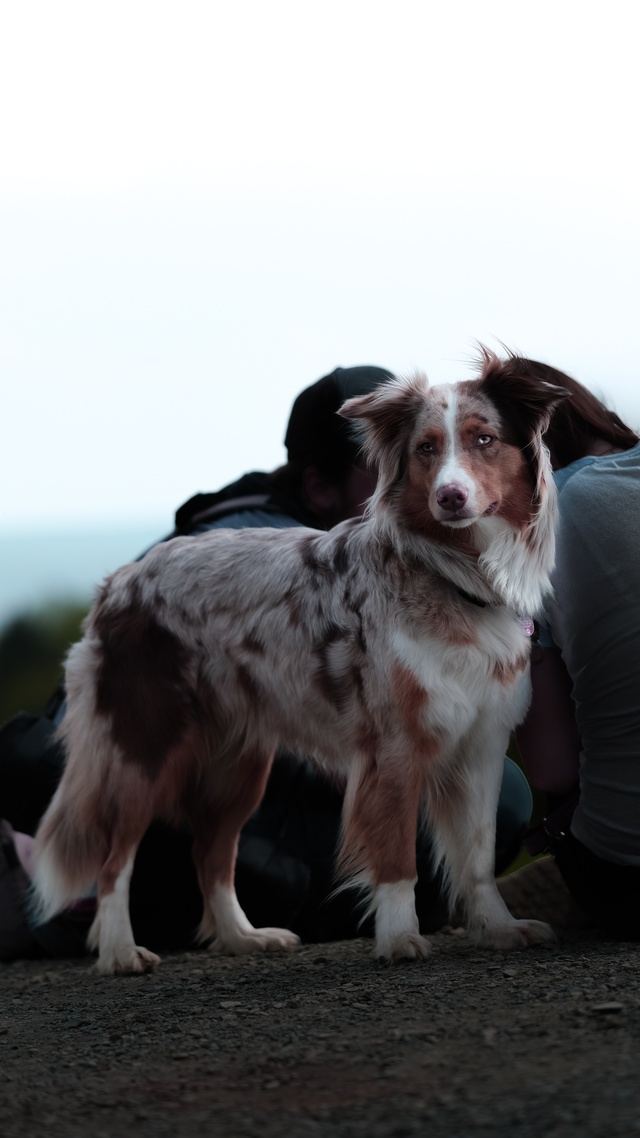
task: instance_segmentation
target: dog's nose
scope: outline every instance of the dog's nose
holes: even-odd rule
[[[460,484],[455,482],[451,482],[440,487],[436,492],[436,500],[438,505],[442,508],[449,511],[458,511],[464,506],[468,498],[468,492],[465,487]]]

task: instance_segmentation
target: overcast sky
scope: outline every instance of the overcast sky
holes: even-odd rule
[[[314,5],[278,0],[77,3],[21,0],[0,17],[0,360],[2,403],[0,530],[169,519],[178,503],[198,490],[214,489],[249,468],[272,468],[284,459],[282,440],[290,404],[299,390],[337,365],[375,363],[402,373],[420,366],[434,383],[468,376],[474,340],[505,344],[569,371],[606,398],[633,426],[640,426],[637,317],[640,301],[637,142],[639,91],[635,18],[629,2],[590,6],[572,0],[534,3],[327,0]]]

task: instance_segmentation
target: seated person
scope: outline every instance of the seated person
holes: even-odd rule
[[[341,788],[308,763],[281,752],[275,761],[263,802],[241,834],[236,874],[237,897],[252,923],[287,926],[307,941],[323,941],[370,934],[371,921],[362,922],[357,890],[349,889],[335,895],[334,861],[339,839],[342,798]],[[214,527],[285,526],[305,525],[327,530],[345,518],[360,516],[375,486],[375,472],[363,465],[357,441],[351,437],[349,424],[335,413],[345,399],[367,393],[392,376],[382,368],[365,366],[336,370],[304,390],[294,402],[286,433],[287,463],[272,473],[251,472],[217,493],[197,495],[177,511],[175,534],[200,534]],[[91,900],[38,928],[22,913],[22,901],[28,886],[30,838],[57,784],[64,757],[52,736],[65,708],[62,691],[43,718],[25,727],[24,717],[18,717],[0,733],[0,813],[6,819],[0,837],[0,909],[12,905],[16,956],[31,951],[62,955],[84,951],[84,939],[91,916]],[[157,948],[189,948],[201,915],[201,897],[192,860],[190,834],[157,822],[151,826],[139,848],[131,884],[130,903],[133,928],[139,941]],[[526,781],[516,765],[507,759],[498,816],[496,867],[501,872],[515,856],[531,812],[531,797]],[[438,873],[433,869],[428,836],[419,838],[417,904],[422,931],[432,931],[448,920]],[[5,919],[5,944],[2,948],[2,916],[0,912],[0,957],[11,955],[9,919]]]
[[[546,435],[559,492],[559,521],[553,598],[548,605],[547,625],[532,655],[533,701],[526,721],[517,733],[519,750],[532,786],[547,794],[549,807],[542,844],[552,855],[573,900],[588,918],[611,935],[640,938],[640,593],[640,442],[637,434],[580,383],[551,367],[526,361],[526,368],[536,367],[541,378],[568,390],[571,396],[558,406]],[[535,873],[549,875],[554,863],[537,863],[520,871],[524,888],[527,873],[531,887]]]

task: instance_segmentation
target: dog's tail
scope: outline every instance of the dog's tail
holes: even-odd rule
[[[108,854],[109,846],[105,796],[109,784],[108,771],[114,757],[107,724],[95,715],[92,682],[93,671],[90,645],[86,639],[72,648],[67,665],[67,682],[70,699],[58,734],[67,751],[66,765],[61,781],[36,833],[35,866],[31,903],[34,918],[41,924],[64,908],[90,891]],[[71,696],[69,682],[75,674],[82,687]]]
[[[97,878],[99,870],[106,857],[106,841],[96,828],[87,826],[85,812],[74,798],[67,798],[61,786],[42,820],[36,838],[35,869],[31,899],[32,913],[37,923],[44,923],[70,904],[89,893]]]

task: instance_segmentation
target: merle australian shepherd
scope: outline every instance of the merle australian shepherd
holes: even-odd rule
[[[253,927],[240,907],[233,887],[238,832],[261,800],[275,750],[281,745],[314,758],[345,778],[343,837],[337,865],[344,879],[367,888],[375,918],[375,953],[387,959],[422,957],[429,951],[415,915],[416,829],[422,816],[432,829],[436,859],[443,864],[450,895],[477,944],[505,949],[552,938],[548,925],[510,916],[494,882],[495,819],[504,755],[512,729],[523,719],[530,699],[528,620],[541,606],[554,556],[555,492],[542,434],[563,391],[529,376],[516,356],[502,360],[484,349],[478,379],[430,388],[422,374],[387,382],[372,393],[346,402],[339,413],[358,426],[367,456],[380,470],[377,488],[363,518],[343,522],[327,533],[303,528],[224,530],[170,540],[108,578],[66,663],[67,709],[60,731],[68,755],[62,780],[38,831],[35,894],[42,919],[50,917],[98,882],[98,911],[88,939],[103,973],[153,969],[159,957],[134,942],[128,908],[129,881],[138,844],[154,817],[188,821],[194,833],[193,854],[205,906],[198,939],[231,954],[290,948],[298,939],[289,930]]]

